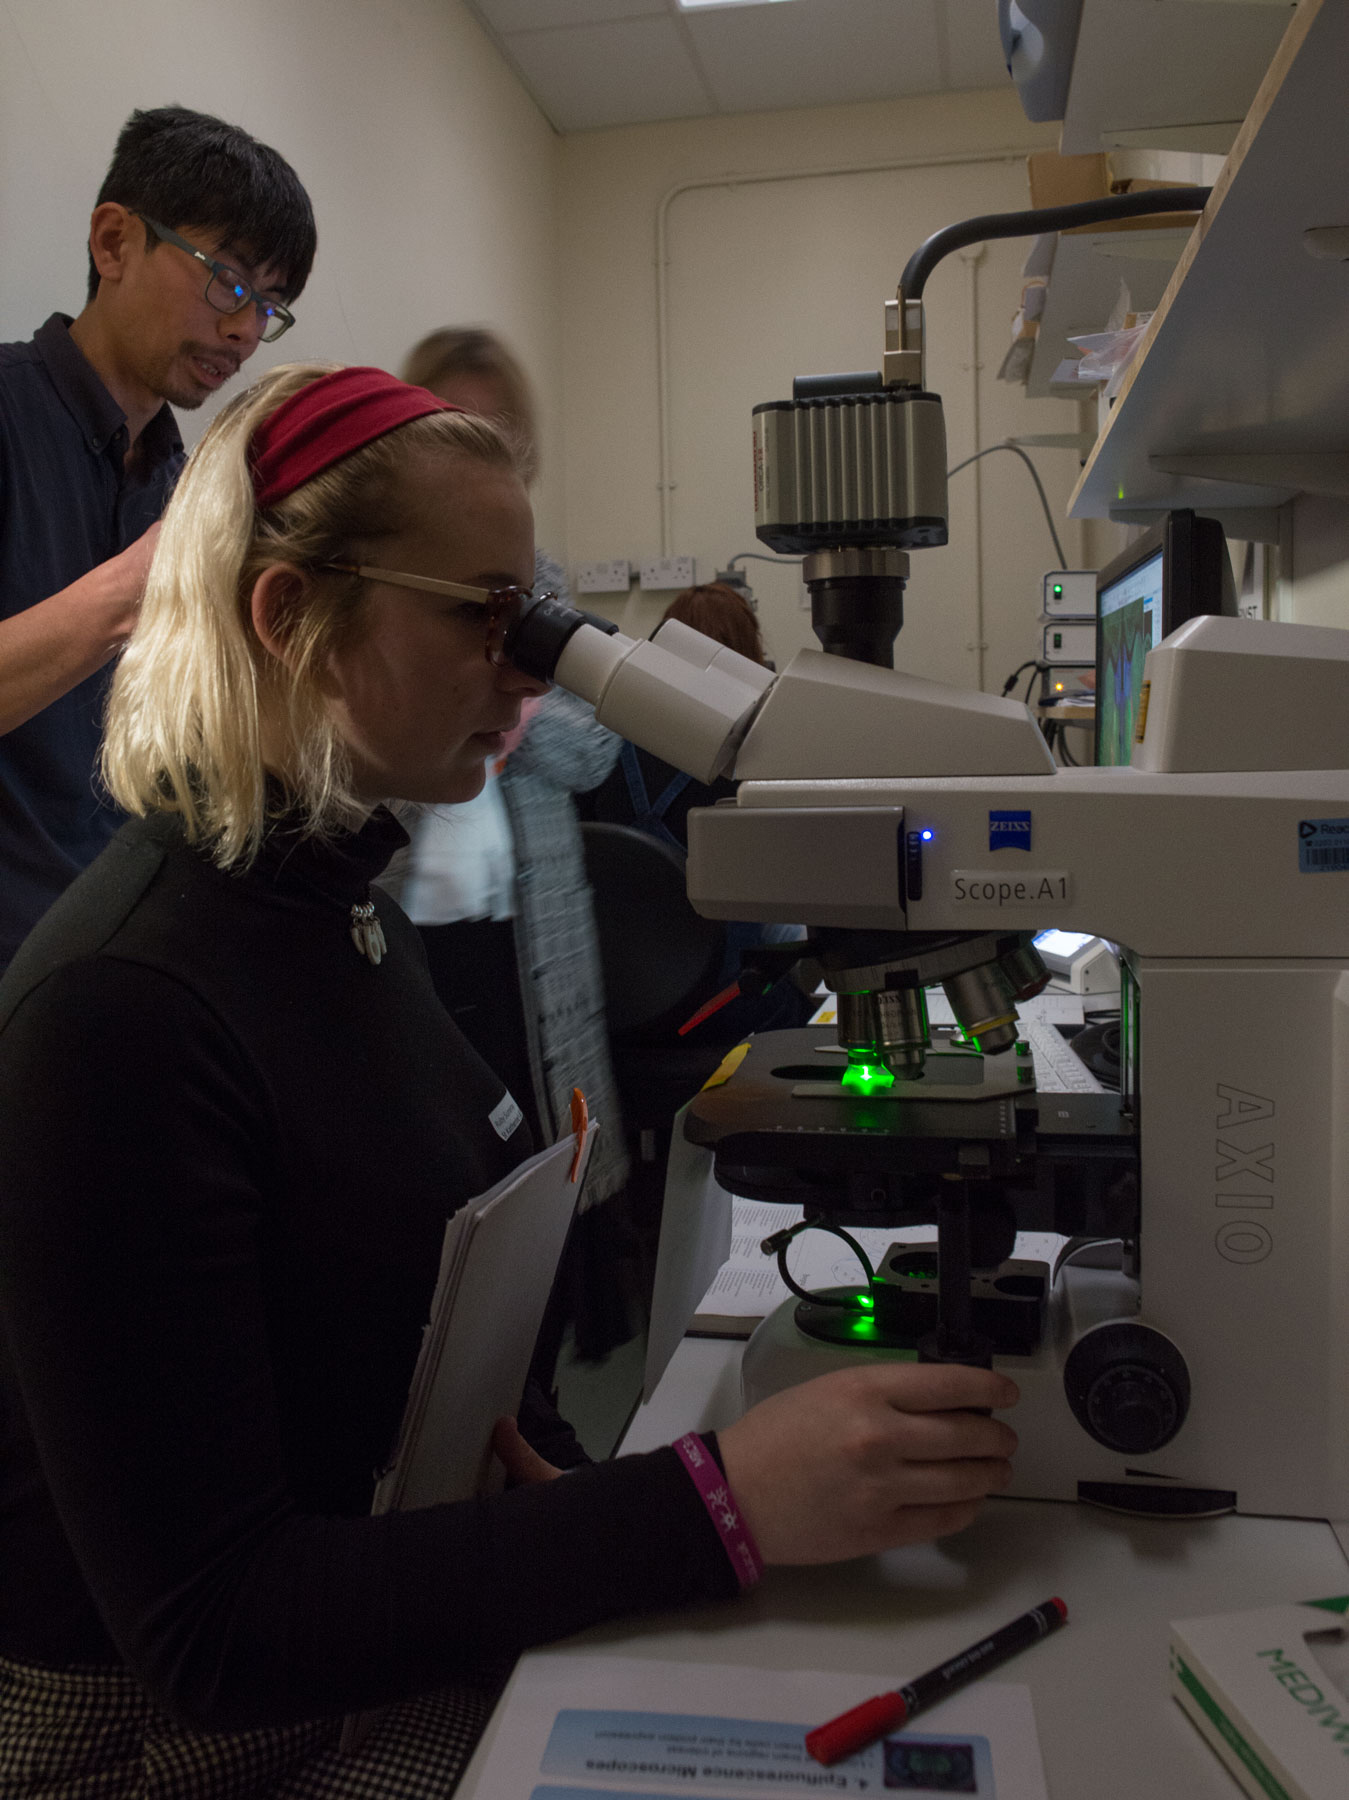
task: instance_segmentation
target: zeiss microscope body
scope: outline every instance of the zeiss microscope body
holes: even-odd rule
[[[934,1217],[946,1182],[996,1201],[1020,1228],[1064,1231],[1087,1258],[1045,1267],[1035,1328],[992,1331],[992,1359],[1021,1385],[1014,1493],[1179,1513],[1223,1510],[1349,1518],[1349,893],[1349,633],[1208,616],[1190,622],[1148,655],[1145,729],[1129,768],[1055,768],[1024,707],[809,651],[759,694],[731,735],[737,798],[690,815],[688,889],[695,908],[713,918],[805,921],[832,958],[831,984],[879,1034],[897,1080],[877,1092],[839,1092],[839,1055],[776,1054],[772,1036],[756,1045],[757,1062],[694,1106],[687,1131],[715,1148],[723,1186],[768,1166],[805,1169],[812,1209],[841,1223],[899,1224]],[[1125,974],[1121,1095],[1080,1097],[1039,1092],[1015,1044],[1015,998],[1029,935],[1048,926],[1092,932],[1119,946]],[[866,1317],[822,1337],[801,1329],[792,1303],[763,1324],[744,1359],[747,1400],[859,1357],[914,1356],[913,1348],[878,1348]],[[937,979],[963,1004],[969,1037],[956,1046],[923,1032],[921,989]],[[1006,1245],[972,1258],[973,1280],[995,1307]],[[909,1026],[889,1024],[892,1000],[908,1008]],[[894,1262],[913,1289],[913,1259]]]

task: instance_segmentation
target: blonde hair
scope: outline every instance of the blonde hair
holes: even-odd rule
[[[308,832],[325,836],[359,821],[368,809],[352,794],[350,758],[324,703],[319,680],[332,653],[359,640],[364,624],[364,583],[359,577],[320,570],[328,561],[353,559],[353,544],[399,531],[404,523],[401,480],[410,458],[431,453],[516,470],[510,446],[491,422],[464,413],[438,412],[404,424],[326,468],[262,515],[254,507],[248,455],[252,433],[283,401],[340,364],[279,365],[223,409],[192,452],[166,512],[138,619],[111,686],[102,756],[102,776],[112,797],[129,813],[171,812],[182,816],[189,841],[204,843],[220,867],[246,866],[256,856],[269,816],[262,733],[285,786],[285,809],[298,808]],[[253,585],[266,568],[291,564],[309,574],[300,598],[275,621],[287,653],[284,661],[263,647],[252,624]]]
[[[406,382],[437,392],[440,385],[462,374],[489,378],[497,383],[503,403],[500,413],[493,416],[512,442],[522,479],[529,485],[538,475],[537,417],[532,387],[522,365],[502,340],[488,328],[475,326],[440,328],[420,340],[408,354],[399,376]]]

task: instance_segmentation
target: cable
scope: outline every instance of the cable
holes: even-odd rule
[[[1011,692],[1022,672],[1028,668],[1039,666],[1035,658],[1031,658],[1019,665],[1005,681],[1001,692],[1004,697]]]
[[[1125,1247],[1123,1239],[1117,1236],[1095,1235],[1071,1236],[1062,1248],[1055,1269],[1055,1275],[1072,1262],[1083,1251],[1115,1243],[1120,1243],[1122,1254]]]
[[[778,565],[789,563],[796,565],[802,564],[805,558],[797,557],[791,558],[782,556],[751,552],[740,552],[729,558],[726,566],[733,569],[739,561],[750,559],[759,560]]]
[[[840,1238],[853,1250],[864,1270],[868,1288],[875,1284],[875,1273],[872,1265],[861,1245],[843,1228],[818,1218],[807,1218],[762,1240],[761,1249],[764,1254],[776,1254],[779,1272],[784,1283],[798,1298],[815,1304],[853,1309],[858,1305],[856,1298],[841,1299],[820,1293],[814,1293],[800,1286],[791,1275],[787,1266],[787,1250],[792,1240],[803,1231],[813,1229],[826,1231]]]
[[[947,480],[980,458],[999,450],[1008,450],[1020,457],[1028,469],[1034,482],[1054,546],[1059,568],[1067,568],[1066,557],[1056,529],[1045,491],[1038,473],[1030,457],[1021,446],[1008,439],[978,452],[947,471]]]
[[[1145,190],[1059,206],[977,216],[945,228],[931,235],[911,256],[900,277],[899,290],[901,303],[919,300],[934,266],[950,252],[974,243],[1019,236],[1035,236],[1083,225],[1166,212],[1203,211],[1212,191],[1209,187],[1190,186]]]

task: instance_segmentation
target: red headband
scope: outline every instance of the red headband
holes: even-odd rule
[[[410,385],[375,367],[350,366],[317,378],[276,408],[254,431],[249,452],[256,507],[267,510],[326,468],[404,423],[440,410],[463,411],[422,388]]]

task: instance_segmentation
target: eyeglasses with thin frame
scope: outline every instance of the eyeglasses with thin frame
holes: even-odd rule
[[[485,656],[495,666],[503,666],[509,661],[505,646],[532,594],[531,589],[513,585],[492,589],[389,570],[373,566],[333,561],[321,565],[326,568],[372,580],[458,599],[484,608]],[[539,595],[540,603],[557,599],[554,594]]]
[[[142,213],[136,214],[159,239],[184,251],[205,267],[209,274],[204,296],[212,307],[226,315],[236,315],[252,303],[262,321],[261,342],[273,343],[294,324],[294,316],[285,305],[261,295],[233,268],[209,256],[171,229]]]

